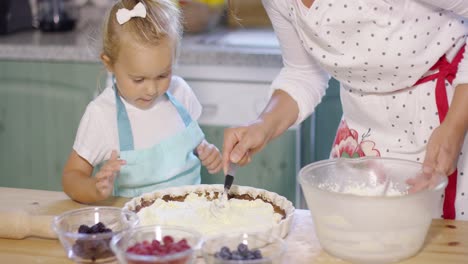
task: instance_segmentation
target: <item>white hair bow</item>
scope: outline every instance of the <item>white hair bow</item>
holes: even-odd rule
[[[134,17],[138,17],[145,18],[146,16],[146,10],[144,5],[140,2],[139,3],[135,5],[133,9],[131,10],[124,8],[119,9],[116,14],[117,22],[121,25],[125,23]]]

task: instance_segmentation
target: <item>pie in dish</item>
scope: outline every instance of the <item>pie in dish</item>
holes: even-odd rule
[[[194,185],[188,186],[175,187],[159,190],[136,197],[125,204],[123,207],[137,213],[141,225],[173,225],[186,227],[194,229],[206,236],[210,236],[234,232],[267,232],[276,236],[285,237],[290,230],[295,209],[291,202],[284,197],[272,192],[247,186],[232,186],[228,195],[228,201],[220,211],[214,214],[212,209],[213,203],[218,202],[218,198],[223,192],[224,185]]]

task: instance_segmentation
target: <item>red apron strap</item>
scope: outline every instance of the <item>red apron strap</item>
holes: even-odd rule
[[[450,64],[447,60],[445,55],[440,58],[434,66],[432,66],[430,70],[434,70],[438,69],[438,72],[422,78],[415,83],[416,85],[436,79],[435,97],[440,124],[444,121],[449,108],[449,104],[447,96],[447,91],[445,85],[446,80],[451,84],[457,73],[459,63],[463,57],[465,46],[465,44],[458,52]],[[445,196],[443,206],[443,218],[448,219],[455,219],[456,214],[455,207],[455,201],[457,189],[457,178],[458,174],[456,169],[448,178],[448,184],[445,191]]]

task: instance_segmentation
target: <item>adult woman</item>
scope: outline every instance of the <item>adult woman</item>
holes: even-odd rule
[[[468,16],[468,1],[455,0],[447,1],[423,0],[363,0],[355,1],[333,0],[262,0],[281,44],[284,67],[272,84],[273,93],[269,103],[257,120],[245,126],[225,130],[223,161],[225,169],[230,161],[244,165],[250,161],[252,155],[259,151],[270,141],[285,131],[289,126],[302,121],[311,114],[325,92],[329,74],[341,82],[340,95],[344,112],[331,153],[331,157],[348,157],[379,156],[396,157],[424,162],[424,172],[431,175],[434,170],[451,176],[446,190],[442,217],[468,219],[468,181],[462,176],[468,169],[468,159],[461,148],[468,149],[464,140],[468,125],[468,55],[463,56],[468,30],[468,21],[462,16]]]

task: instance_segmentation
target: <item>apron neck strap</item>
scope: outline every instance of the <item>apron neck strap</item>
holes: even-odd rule
[[[165,94],[175,107],[176,108],[186,127],[188,127],[192,121],[192,119],[190,115],[184,106],[175,99],[171,93],[167,91]]]
[[[115,92],[116,102],[117,121],[120,151],[134,150],[133,135],[132,131],[127,112],[125,106],[120,97],[117,90],[115,79],[113,83],[113,88]]]
[[[113,76],[113,87],[115,94],[116,100],[117,120],[120,151],[126,151],[134,149],[133,135],[130,123],[127,112],[125,106],[120,97],[117,90],[115,79]],[[177,110],[185,125],[187,127],[191,124],[192,120],[191,116],[183,105],[179,103],[171,93],[167,91],[165,94],[169,100],[174,106]]]

